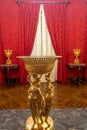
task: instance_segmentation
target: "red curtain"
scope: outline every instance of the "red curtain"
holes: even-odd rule
[[[39,11],[39,6],[41,5],[37,4],[36,5],[34,4],[20,4],[19,7],[19,55],[30,55],[32,51],[33,46],[36,32],[37,28],[38,19]],[[24,83],[24,82],[26,78],[26,72],[25,70],[23,61],[19,60],[20,68],[20,83]]]
[[[44,7],[46,18],[48,28],[51,38],[52,42],[56,55],[61,55],[62,57],[62,58],[58,64],[58,73],[57,78],[58,76],[58,81],[62,81],[63,83],[67,82],[67,37],[66,22],[66,6],[65,4],[61,5],[63,4],[59,5],[61,4],[52,4],[54,5],[50,4],[50,5],[45,4]]]
[[[0,64],[5,64],[6,62],[6,57],[4,53],[4,50],[7,49],[12,49],[13,51],[13,53],[11,59],[13,64],[18,64],[18,59],[16,57],[18,54],[18,6],[15,1],[16,0],[3,0],[5,1],[0,1]],[[0,85],[4,84],[3,83],[3,79],[4,75],[1,68],[0,69]]]
[[[87,66],[87,3],[85,6],[85,36],[84,40],[85,46],[85,56],[86,58],[85,57],[86,61],[85,59],[86,63]],[[86,70],[86,82],[87,80],[87,68]]]
[[[86,59],[87,55],[87,28],[86,13],[87,7],[85,3],[83,5],[81,1],[82,0],[78,0],[73,2],[72,2],[68,5],[67,10],[67,28],[68,32],[67,30],[68,36],[68,44],[67,42],[68,46],[68,63],[74,63],[75,55],[74,57],[73,51],[75,48],[79,48],[81,51],[79,58],[80,63],[86,63],[87,61],[87,57]],[[86,76],[87,77],[87,73],[85,76],[85,74],[84,70],[82,70],[83,72],[81,73],[84,78]],[[77,73],[78,76],[78,73],[74,72],[73,71],[73,75],[74,77]],[[86,70],[87,72],[87,69]]]
[[[45,9],[45,14],[47,15],[46,17],[51,38],[53,39],[51,33],[50,29],[51,30],[50,26],[54,26],[52,29],[56,26],[56,27],[53,32],[54,33],[54,37],[56,37],[57,38],[51,41],[53,42],[55,40],[58,45],[57,46],[58,54],[56,53],[57,55],[61,55],[64,57],[60,60],[59,65],[59,67],[63,66],[60,68],[58,73],[60,82],[63,76],[63,79],[67,78],[66,67],[66,62],[69,63],[73,63],[74,59],[73,50],[75,48],[80,48],[81,50],[81,54],[79,58],[80,58],[80,63],[86,63],[87,65],[87,5],[82,1],[84,0],[70,0],[71,3],[69,5],[68,4],[66,9],[65,8],[65,5],[54,5],[57,6],[64,7],[64,8],[61,8],[60,12],[56,11],[57,10],[55,6],[55,11],[52,6],[54,6],[53,4],[49,5],[49,4],[44,6],[51,6],[47,8],[49,9]],[[25,49],[25,43],[23,39],[27,36],[26,35],[24,36],[25,28],[24,31],[23,32],[24,25],[25,24],[23,24],[25,20],[22,21],[23,15],[24,10],[25,10],[23,5],[18,6],[18,5],[15,0],[4,0],[0,1],[0,64],[5,64],[6,60],[6,58],[4,55],[4,49],[11,49],[13,50],[12,61],[13,64],[18,64],[18,60],[19,61],[20,67],[20,77],[22,84],[24,80],[23,78],[24,76],[24,71],[25,69],[22,61],[16,58],[16,56],[21,55],[29,55],[30,51],[28,51],[30,44],[30,40],[28,46],[29,47],[26,46],[27,49],[26,50]],[[32,7],[32,14],[30,9],[29,13],[28,11],[28,18],[32,16],[34,18],[32,19],[35,19],[34,9],[35,9],[35,13],[40,11],[36,11],[38,5],[33,4]],[[2,84],[2,75],[3,77],[1,70],[0,71],[0,84]],[[52,21],[48,19],[52,14],[53,16]],[[59,25],[58,24],[59,19],[61,20],[60,24]],[[87,68],[86,70],[86,80],[87,78]],[[22,11],[21,6],[23,6],[23,13]],[[59,31],[61,35],[59,35],[58,31],[55,30],[59,30]],[[66,12],[62,10],[65,9],[63,10],[67,10],[67,15]],[[36,21],[35,20],[34,21],[36,25],[37,19]],[[20,8],[19,10],[19,14],[18,12],[18,8]],[[24,17],[27,16],[27,14],[26,13]],[[20,16],[18,21],[18,15]],[[61,19],[59,18],[62,18],[63,18],[63,22]],[[20,30],[19,33],[18,35],[18,30]],[[54,23],[52,22],[53,20],[54,18]],[[59,27],[58,28],[57,26],[62,25]],[[47,1],[48,0],[43,0],[43,1]],[[61,23],[64,22],[64,24],[61,24]],[[37,0],[35,1],[39,1],[41,0]],[[56,19],[56,15],[57,17],[58,19]],[[66,16],[67,18],[66,20],[65,18]],[[29,27],[31,26],[29,23]],[[63,14],[63,16],[60,15]],[[32,5],[27,5],[30,6]],[[67,27],[66,25],[67,22]],[[19,24],[20,26],[17,25]],[[19,42],[18,40],[19,37]],[[27,52],[24,52],[26,51],[27,50]],[[34,0],[30,0],[32,1]],[[21,19],[21,23],[20,21]],[[55,26],[54,25],[55,22]],[[21,27],[22,25],[22,29]],[[22,35],[21,33],[22,31]],[[24,45],[24,49],[23,47]],[[66,72],[66,76],[65,74]]]
[[[0,64],[4,63],[3,62],[4,59],[5,61],[4,53],[3,42],[1,30],[1,22],[0,24]],[[3,82],[2,72],[0,68],[0,84],[4,83]]]

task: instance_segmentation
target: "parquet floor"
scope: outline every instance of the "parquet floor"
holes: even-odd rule
[[[52,106],[54,108],[87,108],[87,83],[85,83],[79,86],[72,84],[67,84],[53,83],[54,87],[54,96]],[[28,108],[27,91],[29,87],[29,86],[27,83],[26,85],[22,85],[6,86],[0,86],[0,109],[24,109]],[[42,86],[44,86],[43,84]]]

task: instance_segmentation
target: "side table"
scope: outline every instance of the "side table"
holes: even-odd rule
[[[71,75],[71,71],[75,72],[75,70],[77,70],[77,74],[74,75],[74,78],[75,76],[77,80],[77,84],[80,85],[82,80],[82,74],[84,74],[84,77],[86,77],[85,71],[86,73],[85,69],[86,71],[86,64],[84,63],[75,64],[73,63],[69,63],[68,66],[68,80],[70,81],[72,77]],[[85,73],[83,73],[83,72],[84,72]]]
[[[19,65],[17,64],[13,64],[9,65],[5,64],[1,64],[0,67],[2,71],[3,77],[3,83],[7,85],[13,85],[14,83],[18,83],[19,79],[18,71],[19,69]],[[14,75],[14,78],[11,76]]]

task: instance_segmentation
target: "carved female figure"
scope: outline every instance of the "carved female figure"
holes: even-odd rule
[[[28,79],[30,83],[31,84],[29,89],[28,92],[28,97],[29,105],[32,115],[32,117],[34,121],[34,125],[36,124],[40,125],[39,124],[43,123],[43,118],[42,120],[41,112],[44,106],[45,106],[45,102],[44,97],[42,93],[39,85],[41,85],[39,83],[40,79],[41,78],[37,76],[39,75],[33,75],[33,78],[32,82],[29,75],[28,78]]]

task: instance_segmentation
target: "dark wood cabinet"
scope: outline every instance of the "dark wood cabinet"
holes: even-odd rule
[[[19,82],[19,65],[17,64],[13,64],[9,65],[5,64],[1,64],[0,67],[2,71],[3,79],[3,84],[9,85],[13,85]]]
[[[68,80],[69,82],[73,82],[79,85],[80,85],[82,81],[82,77],[84,81],[86,77],[86,64],[82,63],[78,64],[70,63],[68,65]]]

